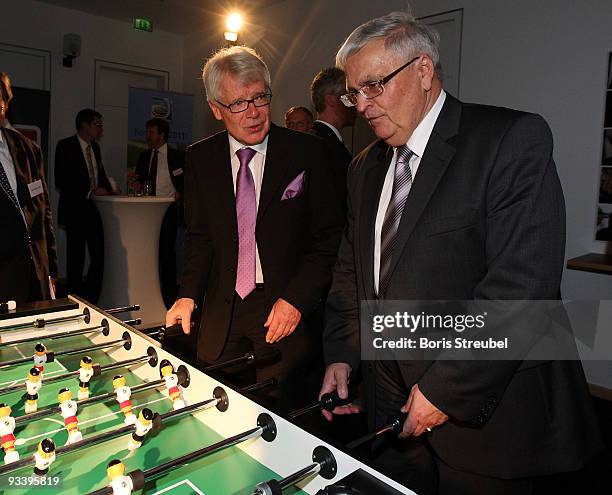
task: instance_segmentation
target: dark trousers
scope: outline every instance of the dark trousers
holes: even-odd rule
[[[266,405],[282,413],[302,406],[316,399],[316,390],[312,376],[315,368],[313,351],[314,346],[306,324],[300,323],[293,334],[271,345],[265,342],[267,330],[264,325],[271,308],[264,291],[262,287],[253,292],[243,300],[235,294],[230,331],[224,348],[216,363],[226,361],[243,355],[252,350],[258,358],[264,361],[260,364],[256,365],[254,369],[237,368],[225,371],[234,374],[229,378],[240,386],[255,379],[259,382],[275,377],[279,383],[276,389],[267,389]],[[201,363],[202,366],[215,363]]]
[[[399,439],[392,434],[375,444],[372,449],[375,468],[421,495],[532,495],[534,486],[534,479],[518,479],[510,480],[494,478],[453,469],[436,456],[427,439],[427,432],[419,437],[411,437],[407,439]],[[373,363],[375,379],[375,428],[389,424],[390,420],[398,415],[401,407],[408,398],[410,391],[403,382],[400,369],[395,361],[378,361]]]
[[[104,266],[104,239],[102,222],[98,211],[93,201],[88,201],[84,212],[80,212],[79,218],[66,223],[65,227],[67,242],[67,279],[70,292],[83,297],[88,301],[94,304],[98,302],[101,290]],[[90,257],[90,262],[84,282],[83,274],[86,246]]]
[[[166,212],[163,219],[160,232],[159,249],[159,269],[161,290],[163,300],[167,308],[170,308],[176,299],[177,293],[176,244],[178,221],[178,216],[176,203],[172,203],[169,207]]]

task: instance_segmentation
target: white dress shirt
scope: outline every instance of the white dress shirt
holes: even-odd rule
[[[91,182],[91,177],[89,169],[89,162],[87,156],[87,147],[91,145],[91,143],[89,143],[84,140],[77,134],[77,135],[82,151],[90,180]],[[91,155],[94,175],[93,179],[93,183],[97,186],[98,182],[98,166],[93,148],[91,146]]]
[[[172,183],[169,170],[168,161],[168,147],[165,142],[158,150],[157,174],[156,177],[156,196],[163,197],[169,197],[174,198],[176,191]],[[153,159],[154,153],[152,152],[150,156],[149,167],[149,171]]]
[[[253,176],[256,196],[256,203],[258,208],[265,165],[265,160],[267,149],[268,136],[260,143],[256,145],[244,145],[228,134],[229,138],[230,154],[234,192],[236,192],[236,187],[237,177],[240,166],[240,162],[236,154],[237,151],[243,148],[248,147],[256,151],[248,166]],[[263,274],[257,244],[256,245],[256,283],[264,283]]]
[[[409,163],[413,182],[416,176],[419,165],[434,126],[440,113],[446,97],[446,92],[442,90],[435,103],[424,118],[415,129],[406,144],[413,153]],[[378,295],[380,268],[381,238],[381,232],[385,214],[391,199],[392,194],[396,159],[397,161],[397,148],[395,148],[391,162],[385,178],[379,202],[375,224],[374,255],[374,285],[375,291]]]
[[[14,163],[8,147],[8,144],[4,138],[3,132],[0,130],[0,162],[2,164],[10,185],[16,197],[17,197],[17,189],[16,172]]]

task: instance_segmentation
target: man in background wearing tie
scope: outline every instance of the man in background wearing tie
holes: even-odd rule
[[[67,280],[70,292],[78,294],[93,303],[97,303],[101,291],[104,259],[104,248],[103,229],[99,213],[91,197],[97,195],[107,195],[113,192],[102,163],[100,148],[97,142],[103,135],[102,115],[91,109],[84,109],[78,112],[75,122],[77,133],[58,142],[55,157],[55,184],[60,193],[58,211],[58,224],[65,228],[67,243]],[[89,253],[90,263],[84,283],[83,274],[86,245]]]
[[[260,358],[277,349],[281,354],[280,361],[257,370],[257,381],[277,376],[280,383],[280,406],[285,409],[308,401],[304,380],[311,371],[313,340],[303,321],[320,300],[329,284],[342,224],[340,204],[333,190],[330,168],[324,144],[312,136],[273,125],[270,118],[271,87],[269,71],[262,59],[250,48],[237,46],[220,50],[204,66],[203,77],[209,105],[216,119],[223,121],[227,130],[192,145],[186,150],[185,209],[187,228],[185,243],[185,260],[178,299],[166,316],[167,326],[182,320],[184,332],[189,333],[192,311],[203,302],[202,319],[198,334],[197,355],[200,363],[210,363],[240,356],[252,349]]]
[[[167,145],[170,129],[168,121],[158,118],[154,118],[146,122],[146,141],[149,149],[140,154],[136,168],[137,180],[143,188],[147,183],[150,188],[149,194],[155,196],[176,198],[175,202],[170,205],[163,219],[160,233],[159,256],[160,280],[163,299],[166,307],[170,307],[176,298],[177,292],[176,246],[178,227],[184,228],[183,198],[183,181],[184,153]]]
[[[0,302],[15,300],[17,304],[50,298],[50,276],[54,279],[57,275],[57,262],[55,240],[48,190],[44,173],[44,162],[40,148],[20,133],[4,126],[9,103],[13,96],[8,75],[0,72],[0,238]]]

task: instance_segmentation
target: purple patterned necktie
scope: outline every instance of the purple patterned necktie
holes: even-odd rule
[[[236,206],[239,246],[237,272],[235,290],[243,300],[256,288],[256,242],[255,233],[257,210],[255,186],[253,176],[248,166],[256,151],[250,148],[241,148],[236,154],[240,162],[240,166],[237,177],[236,186]]]

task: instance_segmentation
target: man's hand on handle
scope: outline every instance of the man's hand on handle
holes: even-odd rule
[[[190,298],[180,298],[175,302],[166,315],[166,326],[171,326],[180,322],[184,333],[188,335],[190,333],[191,325],[191,316],[195,308],[195,301]]]
[[[327,367],[319,395],[319,401],[323,394],[330,393],[337,391],[338,395],[341,399],[347,399],[349,392],[348,387],[351,368],[347,363],[333,363]],[[342,415],[362,412],[360,408],[352,404],[348,404],[343,406],[337,407],[331,412],[322,409],[322,413],[328,421],[332,421],[333,415]]]
[[[404,422],[402,431],[399,435],[400,438],[406,438],[410,436],[418,436],[427,431],[446,422],[449,418],[446,414],[441,411],[428,400],[419,389],[418,384],[412,387],[407,403],[401,409],[401,413],[407,413],[407,417]]]

